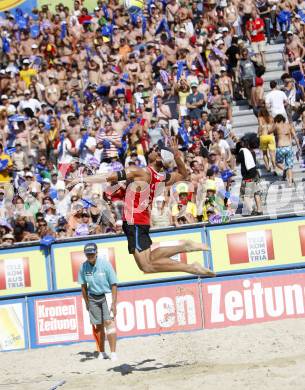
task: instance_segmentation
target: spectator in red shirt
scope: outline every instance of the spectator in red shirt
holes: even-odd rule
[[[252,48],[256,55],[259,54],[261,58],[261,62],[264,67],[265,65],[265,60],[264,55],[265,47],[264,20],[259,17],[257,12],[255,8],[252,12],[250,20],[247,21],[246,26],[246,33],[248,38],[251,43]]]

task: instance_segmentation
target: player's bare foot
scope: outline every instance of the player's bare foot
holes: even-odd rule
[[[216,273],[209,269],[202,266],[198,263],[197,262],[192,264],[193,272],[191,273],[194,273],[196,275],[208,276],[215,277],[216,275]]]
[[[183,244],[185,248],[185,252],[205,251],[209,251],[211,249],[205,244],[204,244],[192,241],[193,240],[185,240],[183,243]]]

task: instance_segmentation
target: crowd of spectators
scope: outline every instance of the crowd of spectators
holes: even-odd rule
[[[275,145],[272,133],[289,130],[293,136],[293,120],[305,121],[303,112],[304,90],[304,66],[305,2],[301,0],[221,0],[217,1],[151,0],[146,3],[142,12],[131,14],[118,0],[98,1],[94,10],[87,10],[80,0],[76,0],[71,10],[61,2],[52,12],[46,5],[27,14],[17,10],[0,15],[0,231],[2,245],[11,245],[15,242],[38,240],[47,235],[59,238],[104,233],[120,233],[122,229],[122,213],[126,185],[120,182],[114,192],[100,185],[79,185],[69,189],[69,180],[75,176],[120,170],[133,165],[145,167],[150,148],[161,140],[166,143],[170,137],[177,137],[189,174],[188,183],[180,183],[155,199],[152,210],[152,227],[161,227],[206,221],[223,222],[230,219],[236,205],[230,194],[237,163],[242,165],[243,184],[252,182],[256,202],[249,214],[262,214],[258,183],[253,140],[238,139],[232,128],[233,103],[245,98],[259,120],[258,134],[267,170],[286,172],[291,166],[286,155],[275,161]],[[279,39],[285,39],[283,80],[284,90],[280,91],[275,82],[271,86],[277,96],[264,95],[265,46]]]

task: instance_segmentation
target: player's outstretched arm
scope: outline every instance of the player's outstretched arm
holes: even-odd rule
[[[173,138],[171,138],[170,145],[170,147],[174,155],[174,157],[178,170],[177,172],[170,173],[169,180],[167,180],[167,185],[171,185],[175,183],[186,179],[188,174],[187,171],[185,164],[181,157],[181,152],[179,151],[177,141]]]

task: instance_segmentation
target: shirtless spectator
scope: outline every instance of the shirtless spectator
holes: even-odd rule
[[[288,183],[288,187],[291,187],[293,183],[293,173],[292,171],[294,163],[294,154],[292,146],[293,139],[297,146],[299,154],[301,150],[299,143],[299,141],[296,135],[294,127],[289,123],[286,122],[286,119],[283,115],[279,114],[274,117],[274,126],[269,130],[269,134],[274,134],[276,138],[277,147],[276,154],[276,161],[277,165],[283,172],[286,178]]]

